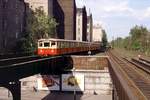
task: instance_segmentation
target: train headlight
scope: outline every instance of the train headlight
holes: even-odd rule
[[[54,51],[55,50],[51,50],[52,54]]]
[[[40,50],[40,53],[44,52],[42,51],[44,50]]]

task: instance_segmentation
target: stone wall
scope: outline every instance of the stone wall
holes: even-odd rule
[[[72,59],[73,67],[76,69],[93,70],[104,70],[106,66],[108,69],[108,61],[107,57],[101,57],[87,56],[73,56],[71,57]]]

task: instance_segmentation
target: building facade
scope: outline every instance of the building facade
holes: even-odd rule
[[[0,23],[1,23],[0,25],[1,29],[0,27],[1,47],[0,52],[12,52],[14,50],[18,40],[19,40],[21,36],[21,32],[22,34],[24,30],[24,25],[25,19],[24,21],[25,13],[25,4],[23,0],[2,0],[2,1],[0,0],[0,4],[1,8],[0,6],[1,11],[0,12],[1,15],[0,20],[1,18]]]
[[[86,41],[87,37],[87,17],[86,8],[84,7],[82,8],[77,8],[76,19],[76,40],[79,41]]]
[[[3,12],[2,7],[3,9],[2,4],[2,0],[0,0],[0,52],[2,52],[2,17],[3,19],[2,15],[3,17],[3,13],[2,10]]]
[[[102,41],[103,31],[103,27],[102,29],[101,25],[97,24],[93,26],[93,33],[92,37],[93,37],[92,41],[95,42],[101,42]]]
[[[45,13],[46,15],[53,16],[52,12],[53,14],[53,7],[52,3],[53,5],[53,0],[25,0],[25,2],[29,4],[29,8],[33,10],[33,11],[37,8],[41,8]]]
[[[92,15],[91,13],[88,17],[87,15],[87,41],[90,42],[92,41],[93,28],[93,20]]]
[[[76,24],[75,26],[76,20],[75,21],[76,17],[76,7],[75,0],[54,0],[53,3],[54,9],[53,11],[54,17],[59,25],[57,27],[57,31],[56,29],[57,37],[55,38],[58,38],[70,40],[74,40],[75,39],[75,35],[76,31],[75,33],[76,29],[75,31]]]
[[[58,23],[57,27],[56,28],[56,33],[54,37],[54,38],[65,39],[71,40],[75,39],[75,19],[76,15],[75,17],[76,9],[75,0],[25,0],[25,2],[29,4],[29,7],[33,10],[34,10],[39,7],[43,9],[46,14],[55,18],[57,23]]]

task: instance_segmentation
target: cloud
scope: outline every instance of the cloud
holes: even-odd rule
[[[97,16],[97,14],[101,14],[102,17],[110,17],[123,15],[125,13],[129,14],[133,12],[133,9],[128,6],[129,2],[128,0],[84,0],[86,1],[77,0],[77,5],[81,7],[82,4],[82,6],[85,5],[91,10],[91,13],[92,11],[94,15]]]
[[[119,12],[117,13],[122,12],[126,12],[124,11],[132,12],[134,10],[128,6],[128,1],[123,1],[125,2],[120,2],[116,4],[118,5],[115,4],[107,6],[104,6],[104,10],[107,12]]]
[[[144,14],[144,18],[150,18],[150,7],[149,7],[145,10]]]
[[[108,34],[108,38],[111,39],[113,35],[114,36],[122,36],[124,37],[128,35],[130,28],[134,26],[135,25],[146,25],[146,27],[150,27],[150,1],[148,0],[76,0],[77,3],[77,7],[81,7],[84,5],[86,5],[87,11],[88,12],[90,8],[90,12],[92,12],[94,20],[94,23],[100,23],[107,32]]]
[[[150,7],[146,8],[143,7],[143,9],[136,9],[129,6],[131,2],[131,0],[76,0],[77,6],[79,7],[83,7],[81,6],[86,5],[87,9],[91,9],[90,10],[96,18],[97,17],[104,18],[119,17],[128,17],[133,18],[139,20],[144,20],[146,18],[150,18]]]

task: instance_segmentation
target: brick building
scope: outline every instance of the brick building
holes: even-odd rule
[[[92,41],[93,28],[93,20],[92,15],[91,13],[88,17],[87,15],[87,41],[90,42]]]
[[[25,4],[23,0],[0,0],[0,17],[1,15],[0,20],[0,38],[1,36],[0,43],[1,45],[0,50],[1,50],[0,52],[10,52],[15,48],[17,40],[18,40],[20,36],[21,38],[21,34],[24,30],[24,26],[25,18],[24,20],[25,14]]]
[[[54,13],[54,18],[56,18],[56,20],[59,25],[57,27],[57,38],[59,38],[71,40],[75,39],[76,23],[75,25],[76,21],[76,7],[75,0],[54,0],[53,7],[54,5],[53,15]]]
[[[76,19],[76,40],[79,41],[86,41],[87,39],[87,17],[86,8],[84,7],[82,8],[77,8]]]

